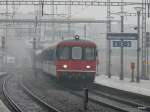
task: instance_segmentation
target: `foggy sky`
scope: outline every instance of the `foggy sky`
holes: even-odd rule
[[[72,6],[72,18],[79,18],[100,19],[106,19],[107,13],[107,8],[106,6],[98,7],[81,6]],[[19,13],[23,13],[36,12],[34,11],[38,8],[35,6],[15,6],[16,12]],[[68,7],[66,6],[55,6],[55,13],[60,13],[67,14]],[[136,17],[125,17],[125,22],[129,23],[127,24],[136,23],[135,21]],[[124,11],[126,12],[130,12],[134,13],[136,12],[134,8],[133,7],[135,6],[127,6],[129,7],[124,7]],[[50,14],[51,12],[51,6],[44,6],[44,12]],[[120,11],[120,7],[112,7],[111,9],[113,10],[110,10],[114,13],[118,12]],[[128,1],[129,2],[142,2],[142,0],[123,0],[126,2]],[[120,16],[118,15],[111,15],[115,18],[113,19],[120,19]],[[108,1],[106,0],[85,0],[88,1]],[[5,10],[5,8],[1,6],[1,12]],[[114,2],[120,1],[122,0],[111,0]],[[8,10],[12,10],[12,6],[8,8],[10,9]],[[64,1],[66,0],[61,0]],[[73,0],[76,1],[78,0]],[[57,12],[56,11],[57,8]]]

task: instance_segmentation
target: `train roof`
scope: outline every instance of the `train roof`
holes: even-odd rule
[[[92,47],[96,47],[96,44],[93,42],[89,40],[79,39],[68,39],[66,40],[61,40],[60,42],[60,40],[56,42],[51,42],[53,43],[46,44],[43,46],[44,48],[40,50],[37,51],[36,54],[39,54],[46,50],[51,49],[52,47],[52,49],[59,46],[67,46],[65,45],[70,46],[83,46],[83,47],[87,46]]]
[[[68,40],[64,40],[58,43],[58,47],[59,46],[63,45],[61,46],[65,45],[74,46],[72,45],[86,46],[92,46],[96,47],[96,44],[93,42],[89,40],[77,39],[70,39]]]

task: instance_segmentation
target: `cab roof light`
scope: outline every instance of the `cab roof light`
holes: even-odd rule
[[[78,40],[79,40],[79,35],[75,35],[75,39]]]

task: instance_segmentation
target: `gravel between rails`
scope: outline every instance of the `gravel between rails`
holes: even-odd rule
[[[39,97],[43,99],[46,103],[50,104],[56,108],[57,108],[63,112],[85,112],[85,111],[83,108],[83,99],[80,98],[76,96],[61,88],[58,83],[54,80],[52,80],[49,76],[45,74],[40,71],[38,71],[36,75],[35,74],[34,76],[32,71],[27,71],[23,73],[23,82],[26,87],[35,94]],[[89,100],[88,106],[88,110],[86,110],[86,112],[120,112],[115,110],[114,110],[108,107],[101,106],[101,105],[94,103],[90,101]]]
[[[24,92],[19,85],[18,78],[19,77],[16,77],[15,75],[8,79],[7,83],[6,81],[6,87],[9,94],[16,103],[24,112],[47,112],[49,111],[45,109],[39,105],[34,101],[26,94]]]

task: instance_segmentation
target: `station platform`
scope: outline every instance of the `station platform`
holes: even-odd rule
[[[0,101],[0,112],[11,112],[1,100]],[[0,72],[0,76],[5,75],[8,73],[6,72]]]
[[[111,78],[107,78],[109,77],[105,75],[99,75],[101,76],[97,76],[95,80],[95,83],[98,84],[109,87],[117,89],[124,91],[125,91],[138,94],[150,97],[150,80],[140,80],[140,81],[138,84],[135,80],[135,82],[131,82],[131,79],[127,78],[124,78],[124,80],[120,80],[119,76],[112,76]]]
[[[10,111],[0,99],[0,112],[10,112]]]

